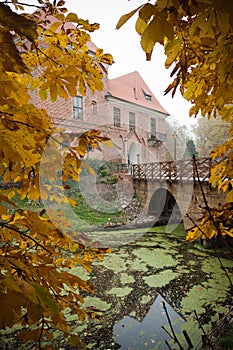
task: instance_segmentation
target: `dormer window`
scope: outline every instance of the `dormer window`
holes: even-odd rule
[[[142,89],[145,99],[148,101],[152,101],[152,95],[148,93],[143,90]]]

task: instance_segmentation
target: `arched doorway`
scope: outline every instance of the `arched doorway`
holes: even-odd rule
[[[178,205],[174,197],[167,189],[161,188],[157,190],[156,190],[152,196],[149,205],[148,210],[148,214],[154,216],[156,220],[154,225],[165,225],[168,223],[181,223],[182,221],[182,216]]]
[[[136,143],[137,142],[132,141],[129,148],[129,153],[128,155],[129,159],[129,163],[132,164],[136,164],[137,162],[138,146]]]

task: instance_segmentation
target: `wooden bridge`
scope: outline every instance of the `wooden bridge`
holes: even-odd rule
[[[172,182],[175,181],[197,181],[199,176],[200,181],[209,181],[210,171],[213,165],[217,164],[217,161],[214,161],[210,158],[204,157],[206,158],[199,158],[184,160],[160,162],[143,164],[137,164],[133,165],[133,180],[149,180],[151,181],[156,180],[161,182],[166,181]]]
[[[180,221],[183,220],[186,230],[193,225],[188,218],[189,215],[196,222],[202,215],[202,209],[205,205],[203,198],[202,189],[210,206],[216,206],[220,203],[224,203],[225,199],[225,193],[220,193],[209,184],[209,180],[211,169],[218,162],[207,158],[197,158],[195,159],[161,162],[145,164],[137,164],[133,165],[133,178],[135,191],[137,196],[143,205],[144,209],[149,215],[153,215],[158,223],[163,218],[169,218],[169,223],[176,221],[178,216]],[[203,189],[200,188],[200,182]]]

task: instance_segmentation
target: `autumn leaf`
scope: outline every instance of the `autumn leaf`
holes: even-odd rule
[[[9,6],[6,5],[2,3],[0,3],[0,22],[3,27],[8,28],[8,30],[14,31],[14,32],[24,36],[30,40],[33,41],[37,38],[37,26],[36,22],[31,20],[12,11]]]
[[[22,73],[29,72],[29,70],[25,63],[23,61],[18,50],[17,49],[15,44],[13,35],[7,30],[3,28],[0,28],[0,71],[5,72],[13,72]]]
[[[68,340],[70,345],[74,347],[77,347],[78,349],[82,349],[84,350],[85,348],[84,344],[82,343],[77,335],[73,334],[68,338]]]
[[[134,10],[129,13],[122,16],[119,20],[116,26],[116,29],[120,29],[122,25],[124,25],[138,10],[143,6],[139,6],[138,8]]]
[[[100,142],[108,142],[106,138],[102,138],[97,130],[88,132],[80,138],[78,148],[68,148],[65,156],[60,146],[63,142],[45,109],[36,108],[33,104],[32,94],[38,93],[37,97],[47,102],[59,98],[65,99],[76,96],[78,86],[84,95],[88,89],[94,92],[103,88],[103,75],[106,71],[104,64],[112,64],[112,56],[99,48],[95,53],[89,53],[87,43],[90,39],[89,33],[99,29],[98,23],[90,24],[88,20],[83,20],[73,13],[66,14],[65,2],[62,0],[48,5],[43,3],[39,10],[31,14],[18,14],[5,4],[0,3],[0,76],[1,80],[0,93],[0,132],[1,136],[0,157],[0,174],[3,186],[0,191],[1,204],[0,208],[1,224],[0,231],[1,239],[0,256],[1,276],[0,307],[1,311],[0,328],[12,327],[16,324],[27,328],[19,331],[19,340],[24,341],[34,341],[53,340],[54,330],[58,329],[64,333],[64,338],[68,338],[71,330],[67,323],[65,311],[72,303],[72,310],[82,321],[87,317],[94,317],[94,312],[79,308],[84,299],[79,293],[80,289],[93,294],[93,286],[88,282],[68,272],[72,267],[79,265],[88,271],[92,271],[92,262],[103,257],[104,251],[91,253],[92,247],[87,252],[84,244],[75,243],[70,236],[59,230],[49,218],[54,217],[71,231],[71,224],[62,211],[41,209],[33,212],[35,206],[42,200],[75,206],[76,202],[66,195],[62,180],[71,178],[78,182],[82,164],[81,158],[85,156],[89,144],[96,148]],[[63,173],[58,172],[55,165],[64,155]],[[42,188],[40,182],[40,174],[43,168],[48,180]],[[70,335],[71,344],[81,346],[76,335]],[[72,30],[65,27],[66,20],[77,24]],[[21,5],[14,3],[16,10],[22,9]],[[50,139],[54,139],[54,145],[48,145]],[[48,19],[53,12],[54,22]],[[50,156],[44,155],[45,146]],[[22,200],[28,208],[22,208]],[[75,238],[80,234],[75,231]],[[44,163],[42,167],[42,154]]]

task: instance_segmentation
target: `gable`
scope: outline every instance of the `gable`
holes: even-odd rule
[[[138,72],[133,72],[113,79],[109,79],[108,84],[108,93],[112,96],[119,99],[136,104],[143,107],[149,108],[158,112],[160,112],[166,115],[170,114],[163,108],[147,85]]]

